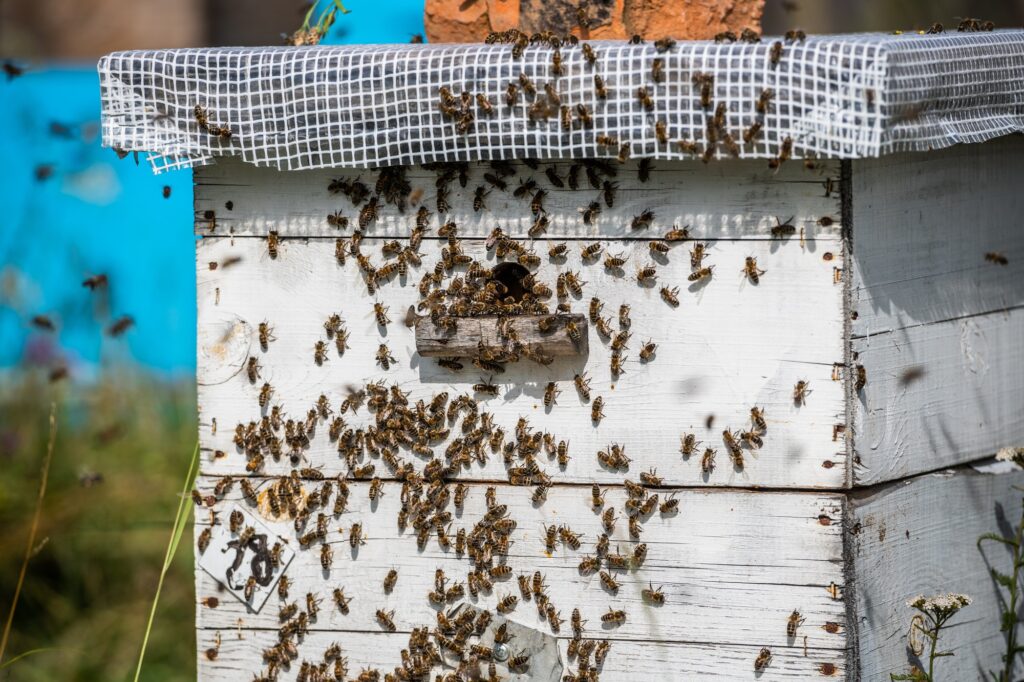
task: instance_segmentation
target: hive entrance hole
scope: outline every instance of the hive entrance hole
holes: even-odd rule
[[[520,302],[526,290],[524,283],[524,279],[529,275],[529,271],[523,266],[516,263],[502,263],[494,266],[490,280],[501,284],[507,289],[507,293],[502,298],[510,296],[517,302]]]

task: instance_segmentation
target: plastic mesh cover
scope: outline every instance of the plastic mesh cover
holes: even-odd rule
[[[104,144],[121,150],[149,152],[155,171],[209,163],[218,156],[234,155],[252,163],[284,170],[512,158],[563,158],[616,156],[620,149],[596,144],[600,133],[631,144],[632,155],[664,159],[694,158],[676,142],[693,140],[703,153],[708,120],[721,102],[728,108],[724,128],[738,143],[740,158],[776,157],[785,138],[791,138],[794,157],[859,158],[901,151],[918,151],[983,140],[1024,129],[1024,30],[977,33],[818,36],[785,45],[780,60],[773,65],[770,55],[775,38],[757,44],[682,42],[663,54],[652,43],[592,42],[598,63],[589,65],[580,47],[562,46],[563,75],[552,74],[552,48],[532,45],[517,59],[511,45],[407,45],[181,49],[114,53],[100,60]],[[551,82],[574,115],[571,129],[564,129],[559,108],[551,118],[531,119],[527,110],[533,99],[520,92],[517,106],[505,105],[506,87],[525,72],[543,97],[543,85]],[[472,94],[474,121],[463,134],[439,108],[439,87]],[[696,72],[713,75],[711,107],[702,107],[700,87],[692,84]],[[757,113],[756,102],[766,88],[775,94],[764,114]],[[650,89],[654,108],[647,109],[636,93],[641,86]],[[657,83],[652,76],[653,59],[664,59],[664,77]],[[205,130],[196,123],[195,105],[205,108],[209,124]],[[593,75],[603,76],[609,95],[598,98]],[[757,137],[745,144],[741,136],[756,122],[762,125]],[[494,104],[488,116],[474,99],[481,92]],[[593,117],[590,126],[578,118],[576,106],[582,103]],[[663,120],[670,142],[659,142],[655,125]],[[210,126],[228,126],[231,137],[210,134]],[[716,156],[730,155],[719,140]]]

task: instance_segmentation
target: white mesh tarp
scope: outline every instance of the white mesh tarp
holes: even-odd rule
[[[662,159],[694,158],[677,143],[692,140],[699,151],[706,149],[707,122],[721,103],[726,107],[724,127],[739,145],[731,149],[742,158],[776,158],[786,138],[792,139],[793,157],[860,158],[981,141],[1024,129],[1024,30],[972,33],[812,36],[801,42],[785,42],[779,62],[771,63],[772,37],[756,43],[681,42],[662,54],[653,43],[592,42],[598,61],[590,65],[579,46],[562,46],[563,75],[552,74],[552,47],[531,45],[517,58],[508,44],[339,46],[193,49],[118,52],[100,60],[104,144],[119,150],[149,152],[155,170],[201,165],[227,154],[281,170],[329,167],[355,167],[506,158],[563,158],[616,156],[620,149],[596,143],[599,134],[630,142],[632,156]],[[521,92],[516,106],[505,105],[508,83],[517,83],[524,72],[544,98],[544,84],[551,83],[574,121],[566,130],[558,105],[553,116],[532,119],[527,110],[533,100]],[[439,107],[439,88],[472,94],[473,123],[463,132]],[[694,73],[712,75],[711,103],[704,107]],[[766,88],[775,94],[763,114],[757,111],[756,101]],[[602,75],[608,90],[607,99],[598,97],[592,75]],[[656,58],[664,59],[662,80],[655,82],[651,69]],[[488,116],[474,99],[481,92],[494,104]],[[204,107],[209,124],[204,130],[196,120],[195,105]],[[654,104],[648,109],[636,93],[645,86]],[[746,144],[741,135],[760,123],[759,134]],[[663,121],[669,142],[658,141],[656,124]],[[592,125],[578,118],[578,104],[592,115]],[[731,154],[719,140],[714,154],[721,159]],[[210,132],[227,126],[231,137]]]

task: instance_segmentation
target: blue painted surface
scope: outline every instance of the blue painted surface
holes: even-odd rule
[[[195,282],[191,171],[178,171],[154,176],[143,158],[137,167],[130,156],[122,160],[99,144],[99,89],[94,64],[71,67],[37,67],[13,81],[0,78],[0,369],[25,363],[50,364],[58,356],[66,359],[74,375],[85,376],[113,361],[131,361],[154,371],[171,375],[192,373],[195,366]],[[340,17],[324,43],[374,43],[407,42],[413,33],[423,33],[423,0],[346,0],[350,13]],[[133,315],[138,325],[121,340],[111,341],[102,334],[104,322],[121,314]],[[102,272],[110,275],[109,299],[92,294],[80,284],[86,276]],[[60,327],[56,336],[31,330],[28,320],[37,313],[53,316]],[[36,180],[36,168],[52,163],[52,177]],[[66,127],[67,133],[50,131],[54,122]],[[170,198],[163,198],[163,186],[170,186]]]

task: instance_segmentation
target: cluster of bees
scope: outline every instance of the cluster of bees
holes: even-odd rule
[[[610,98],[611,87],[600,71],[600,56],[598,48],[573,36],[562,37],[546,32],[529,36],[515,29],[492,34],[485,41],[490,44],[511,44],[513,59],[520,60],[529,46],[542,46],[552,50],[548,81],[539,85],[524,71],[508,83],[503,94],[462,91],[456,96],[448,86],[438,88],[439,110],[461,136],[470,133],[478,116],[493,117],[503,105],[512,113],[521,112],[532,125],[554,119],[565,133],[575,130],[595,128],[595,115],[587,101],[605,102]],[[673,143],[680,151],[709,162],[723,149],[732,157],[740,157],[742,145],[753,145],[761,135],[765,116],[775,93],[766,87],[752,103],[755,114],[753,122],[743,130],[729,131],[725,122],[729,111],[725,103],[714,106],[714,75],[695,71],[691,75],[692,92],[699,100],[701,109],[707,112],[702,149],[699,141],[687,139],[672,140],[667,122],[663,119],[653,120],[653,128],[658,145],[666,147]],[[650,83],[637,87],[634,95],[644,111],[655,112],[657,91],[668,78],[663,55],[675,48],[676,42],[669,37],[655,42],[649,74]],[[559,87],[559,78],[569,75],[574,67],[592,79],[594,99],[579,92],[581,101],[573,103]],[[631,156],[632,142],[594,131],[593,141],[597,147],[614,149],[619,162],[624,162]],[[804,41],[807,34],[797,29],[786,32],[783,40],[773,42],[766,55],[767,62],[773,69],[782,61],[785,45]],[[715,43],[734,42],[761,43],[760,35],[751,29],[746,29],[738,36],[729,30],[715,36]],[[787,136],[780,144],[779,154],[769,162],[770,167],[776,169],[792,155],[793,140]],[[580,59],[572,59],[576,52],[563,56],[562,49],[579,51]],[[634,36],[630,44],[641,44],[645,42],[640,36]]]

